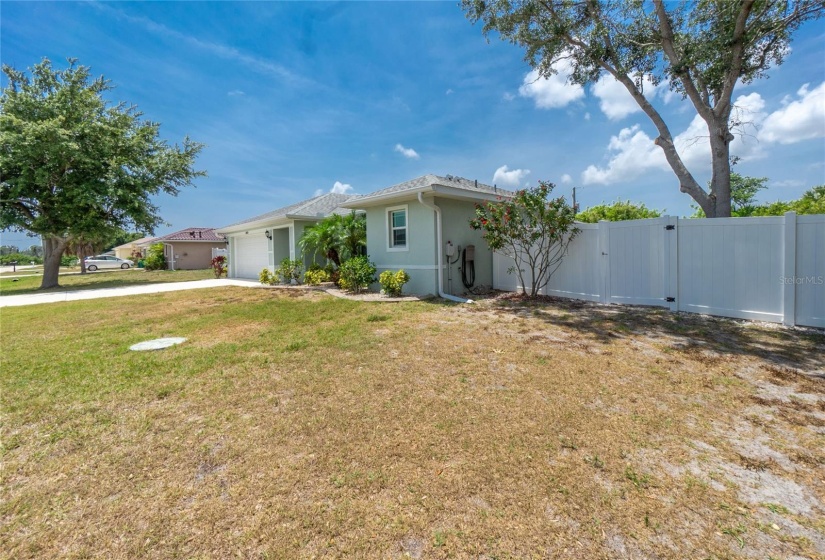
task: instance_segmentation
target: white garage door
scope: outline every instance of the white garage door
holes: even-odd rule
[[[244,278],[257,279],[261,270],[268,266],[268,241],[263,232],[243,235],[236,237],[234,246],[235,250],[235,273],[237,278]]]

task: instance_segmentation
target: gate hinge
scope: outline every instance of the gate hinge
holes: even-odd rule
[[[668,302],[675,302],[676,300],[676,298],[674,297],[667,297],[664,299]]]
[[[671,225],[666,225],[665,228],[667,230],[675,230],[676,225],[669,224]]]

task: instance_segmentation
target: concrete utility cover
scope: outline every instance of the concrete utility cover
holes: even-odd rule
[[[180,337],[172,337],[170,338],[161,338],[142,342],[131,346],[129,350],[136,351],[145,351],[162,349],[185,342],[188,339]]]

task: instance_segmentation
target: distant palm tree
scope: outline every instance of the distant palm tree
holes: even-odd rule
[[[94,255],[104,247],[106,243],[102,237],[84,236],[71,236],[64,250],[64,254],[68,256],[77,256],[81,269],[81,274],[86,274],[85,257]]]

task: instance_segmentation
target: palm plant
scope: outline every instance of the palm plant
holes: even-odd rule
[[[340,224],[339,239],[343,260],[347,260],[353,257],[366,255],[366,220],[364,214],[357,214],[353,211],[352,213],[342,218]]]
[[[342,216],[336,215],[332,215],[317,223],[305,229],[298,243],[304,255],[311,254],[313,258],[319,254],[323,254],[327,260],[332,261],[336,266],[340,266],[339,239],[339,222]]]
[[[319,254],[323,255],[337,267],[350,258],[364,254],[366,246],[366,220],[364,215],[353,212],[345,216],[334,214],[305,229],[298,243],[305,256],[311,254],[313,258]]]

